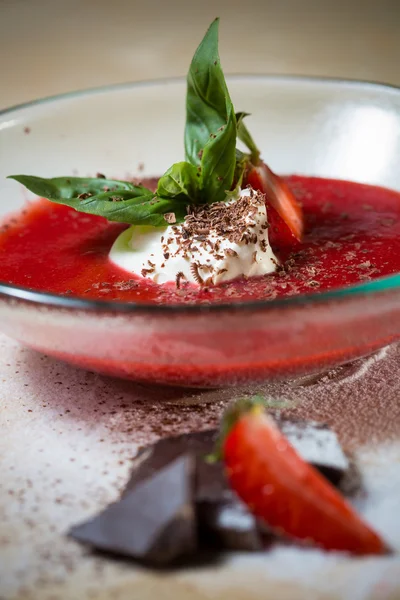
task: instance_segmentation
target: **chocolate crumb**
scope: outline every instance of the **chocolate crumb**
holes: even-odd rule
[[[238,257],[238,253],[234,250],[230,248],[228,248],[225,250],[225,254],[228,256],[233,257]]]
[[[359,267],[362,269],[367,269],[371,267],[372,266],[370,261],[366,261],[364,262],[359,264]]]
[[[176,218],[175,213],[171,212],[164,214],[164,218],[167,223],[172,224],[176,223]]]
[[[199,285],[203,284],[203,280],[200,274],[199,273],[199,265],[196,263],[192,263],[190,267],[191,272],[195,280]]]
[[[155,269],[153,268],[147,269],[143,268],[141,271],[141,274],[144,278],[148,275],[153,273]]]
[[[176,287],[179,291],[180,288],[181,280],[186,278],[183,272],[181,271],[176,274],[175,284],[176,282]]]

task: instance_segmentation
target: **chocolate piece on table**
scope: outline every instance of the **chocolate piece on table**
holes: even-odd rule
[[[262,549],[264,545],[264,538],[261,534],[255,518],[230,488],[226,480],[222,463],[207,463],[200,455],[197,459],[196,476],[196,490],[195,494],[197,505],[197,511],[200,541],[205,545],[232,550],[253,551]]]
[[[218,431],[214,429],[190,433],[161,439],[154,444],[146,447],[139,451],[133,462],[130,478],[123,492],[123,496],[137,485],[141,481],[146,479],[171,462],[183,454],[190,454],[203,457],[212,452]]]
[[[315,467],[332,483],[337,486],[340,482],[350,467],[350,463],[348,458],[343,451],[335,432],[326,425],[310,421],[303,421],[277,418],[276,421],[280,429],[303,459]]]
[[[197,550],[197,526],[193,499],[194,489],[194,458],[186,454],[181,456],[160,470],[147,480],[140,483],[117,502],[111,505],[93,519],[71,529],[70,534],[73,538],[101,550],[127,556],[156,565],[170,564],[182,557],[192,555]]]
[[[195,500],[197,508],[198,529],[202,546],[225,548],[223,549],[250,551],[262,548],[262,538],[259,532],[256,521],[248,510],[230,489],[225,477],[222,463],[210,463],[204,460],[205,456],[213,451],[218,430],[214,429],[161,439],[152,446],[143,449],[135,459],[130,479],[123,493],[123,497],[141,481],[151,476],[170,461],[181,455],[182,452],[191,452],[196,458],[195,483]]]
[[[248,551],[260,550],[268,539],[273,539],[266,527],[260,525],[229,487],[225,477],[222,463],[210,463],[205,460],[206,455],[212,452],[218,431],[214,429],[162,439],[152,445],[141,450],[135,459],[129,480],[120,500],[110,506],[92,520],[71,529],[71,536],[98,549],[124,555],[156,565],[169,564],[180,558],[194,553],[198,546],[197,533],[201,544],[213,548]],[[341,448],[335,433],[326,426],[311,422],[283,418],[277,412],[274,417],[279,427],[302,457],[317,468],[336,486],[349,476],[349,461]]]
[[[262,533],[255,518],[249,511],[247,507],[236,497],[232,495],[232,499],[225,502],[198,502],[197,509],[200,542],[205,546],[217,547],[228,550],[245,551],[258,551],[263,549],[267,536]]]
[[[233,493],[229,486],[225,476],[224,467],[223,462],[209,462],[204,459],[204,455],[198,455],[196,458],[195,496],[197,502],[218,502],[229,501],[232,497]],[[211,446],[208,453],[212,452],[213,448]]]
[[[216,437],[218,431],[215,429],[161,439],[152,446],[142,449],[135,459],[130,479],[123,493],[122,497],[142,481],[152,476],[162,467],[178,457],[184,452],[191,452],[196,458],[195,483],[195,498],[197,509],[198,531],[203,546],[225,548],[223,549],[250,551],[262,548],[262,539],[255,519],[230,489],[225,477],[222,463],[210,463],[204,460],[205,456],[213,451]]]

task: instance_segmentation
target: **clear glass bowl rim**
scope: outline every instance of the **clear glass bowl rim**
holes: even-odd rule
[[[227,310],[252,310],[284,308],[299,304],[320,305],[333,300],[367,295],[371,298],[383,292],[400,291],[400,273],[359,284],[320,293],[304,294],[272,300],[264,300],[211,304],[178,304],[156,304],[82,299],[77,297],[59,295],[31,290],[27,288],[11,285],[0,281],[0,300],[7,301],[18,300],[43,306],[111,313],[145,313],[154,316],[163,312],[184,313],[199,313]],[[106,92],[107,93],[166,84],[183,84],[185,77],[170,77],[108,85],[60,94],[38,99],[1,110],[0,117],[24,109],[38,105],[50,104],[70,98],[78,98]],[[323,86],[335,84],[341,86],[358,87],[365,90],[372,88],[400,95],[400,87],[373,81],[315,76],[289,75],[236,74],[227,76],[227,80],[272,81],[292,83],[317,83]]]

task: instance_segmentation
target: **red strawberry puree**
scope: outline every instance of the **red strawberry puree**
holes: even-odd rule
[[[7,283],[56,294],[79,296],[83,298],[143,303],[212,303],[275,298],[304,293],[317,292],[358,283],[400,271],[400,193],[382,188],[341,181],[297,176],[292,176],[286,179],[303,206],[306,222],[306,234],[302,244],[296,243],[270,208],[269,215],[271,221],[270,240],[283,268],[276,273],[258,279],[237,281],[206,289],[182,288],[177,290],[174,283],[161,286],[127,273],[110,262],[108,256],[112,243],[125,226],[107,222],[104,218],[78,213],[72,209],[43,200],[31,203],[23,212],[3,226],[0,236],[1,280]]]

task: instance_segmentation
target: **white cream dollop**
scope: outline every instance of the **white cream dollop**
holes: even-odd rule
[[[111,261],[126,271],[151,280],[158,284],[188,281],[195,285],[216,284],[232,280],[241,276],[256,277],[275,272],[278,262],[269,244],[267,212],[263,195],[246,190],[236,199],[216,205],[211,204],[206,210],[214,210],[209,227],[204,228],[204,214],[194,213],[182,223],[162,228],[147,226],[133,226],[123,232],[113,244],[109,256]]]

